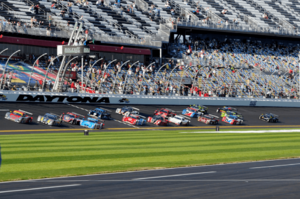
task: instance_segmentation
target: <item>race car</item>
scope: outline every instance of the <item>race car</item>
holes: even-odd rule
[[[57,115],[53,113],[46,113],[46,114],[42,116],[40,115],[38,116],[37,121],[38,122],[49,125],[50,126],[60,126],[62,122],[62,116]]]
[[[222,121],[229,124],[235,125],[239,124],[240,126],[243,122],[244,121],[240,119],[236,116],[226,116],[222,118]]]
[[[75,125],[79,125],[81,120],[85,118],[85,116],[79,114],[74,112],[68,112],[65,114],[63,113],[62,117],[62,121],[68,123],[74,124]]]
[[[225,112],[221,112],[221,117],[230,116],[236,116],[240,119],[243,120],[243,116],[239,113],[235,111],[223,111]]]
[[[272,113],[267,113],[265,114],[261,114],[259,117],[259,119],[264,121],[269,122],[277,123],[279,121],[278,118],[279,116]]]
[[[148,119],[146,120],[150,123],[152,123],[159,126],[166,126],[168,125],[168,121],[166,119],[159,115],[155,115],[151,117],[146,118]]]
[[[134,107],[124,106],[126,107],[121,108],[117,108],[116,111],[116,113],[129,116],[131,114],[139,114],[139,109]]]
[[[31,123],[33,119],[34,118],[30,115],[34,115],[31,113],[26,111],[20,110],[15,110],[12,112],[7,112],[5,115],[5,119],[6,119],[19,123]]]
[[[85,127],[92,129],[103,129],[104,127],[104,122],[105,121],[94,118],[90,118],[89,116],[89,118],[81,120],[80,122],[80,126]]]
[[[110,112],[109,114],[108,111],[108,110],[101,108],[97,108],[93,110],[90,110],[88,114],[88,115],[92,117],[94,117],[100,119],[108,119],[108,120],[112,119],[111,116]]]
[[[177,125],[185,125],[185,126],[189,125],[190,121],[184,116],[178,115],[173,116],[175,117],[170,117],[169,116],[168,121]]]
[[[201,115],[207,114],[207,112],[208,108],[204,106],[193,106],[189,107],[183,110],[182,113],[184,115],[191,117],[197,117]]]
[[[125,122],[129,123],[133,125],[144,125],[146,122],[145,117],[137,114],[128,114],[130,115],[125,115],[122,119],[123,122]]]
[[[211,115],[200,115],[197,120],[206,124],[212,124],[217,125],[219,121],[215,116]]]
[[[220,113],[227,111],[237,111],[237,109],[232,107],[224,106],[223,108],[219,108],[215,111],[218,112],[222,112]]]
[[[160,109],[156,110],[155,109],[154,115],[159,115],[166,119],[169,117],[174,117],[176,115],[175,111],[167,108],[162,108],[159,110]]]

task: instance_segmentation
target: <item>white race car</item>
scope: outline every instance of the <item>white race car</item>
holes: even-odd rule
[[[169,116],[168,121],[177,125],[185,125],[185,126],[189,125],[190,121],[186,119],[188,118],[185,117],[180,115],[175,115],[174,117],[170,117]]]

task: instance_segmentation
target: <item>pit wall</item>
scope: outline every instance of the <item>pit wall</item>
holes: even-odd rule
[[[225,97],[220,98],[216,97],[192,97],[188,96],[184,97],[174,96],[161,96],[129,95],[107,94],[96,94],[74,93],[64,93],[42,92],[28,92],[6,91],[0,91],[0,102],[33,103],[77,103],[104,104],[112,104],[135,105],[185,105],[198,104],[210,106],[246,106],[269,107],[300,107],[300,100],[288,99],[277,99],[255,98],[237,98]]]

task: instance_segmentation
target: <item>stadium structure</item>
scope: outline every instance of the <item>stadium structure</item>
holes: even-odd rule
[[[172,99],[172,97],[196,99],[204,98],[249,99],[250,101],[262,99],[275,100],[286,99],[296,102],[299,98],[300,89],[299,60],[299,33],[300,17],[298,13],[300,3],[296,1],[242,0],[174,0],[170,1],[160,0],[131,0],[127,1],[93,0],[64,1],[58,0],[29,1],[2,0],[1,5],[0,23],[1,63],[1,92],[11,102],[9,93],[62,93],[67,96],[88,94],[93,95],[152,96]],[[59,54],[57,46],[82,49],[80,53],[75,53],[69,48],[69,53]]]

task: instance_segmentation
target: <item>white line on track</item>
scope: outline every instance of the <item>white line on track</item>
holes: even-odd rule
[[[64,185],[58,186],[44,187],[32,188],[26,189],[10,190],[4,191],[0,191],[0,194],[5,193],[17,192],[30,191],[36,190],[49,189],[59,188],[70,187],[79,186],[82,184],[72,184],[70,185]]]
[[[142,180],[153,179],[160,178],[175,177],[183,176],[194,175],[198,175],[205,174],[216,173],[216,171],[210,171],[208,172],[202,172],[194,173],[178,174],[173,175],[157,176],[152,177],[140,178],[136,178],[132,180]]]
[[[293,132],[300,132],[300,129],[295,129],[293,130],[259,130],[243,131],[203,131],[187,132],[179,132],[182,133],[196,133],[200,134],[207,133],[235,133],[239,134],[246,133],[281,133],[286,132],[284,133]]]
[[[45,182],[48,181],[74,178],[91,177],[97,176],[116,175],[134,173],[152,172],[159,171],[165,171],[183,169],[188,169],[201,168],[212,167],[221,166],[240,165],[258,163],[270,162],[279,161],[283,161],[300,160],[300,158],[293,158],[291,159],[284,159],[266,160],[250,162],[231,163],[225,164],[204,165],[198,166],[182,167],[170,168],[156,169],[146,170],[132,171],[118,172],[110,173],[94,174],[82,175],[74,176],[60,177],[44,178],[40,179],[26,180],[10,181],[0,182],[0,184],[17,183],[31,182],[33,183],[41,181]]]
[[[61,182],[295,182],[299,183],[300,181],[300,179],[198,179],[192,180],[186,179],[188,180],[176,179],[171,179],[173,180],[165,179],[158,179],[140,180],[136,180],[132,179],[134,180],[57,180],[43,181],[43,183],[48,182],[46,183]]]
[[[266,166],[258,167],[252,167],[249,169],[258,169],[269,168],[280,167],[291,166],[300,165],[300,163],[293,163],[295,164],[291,164],[277,165]]]

